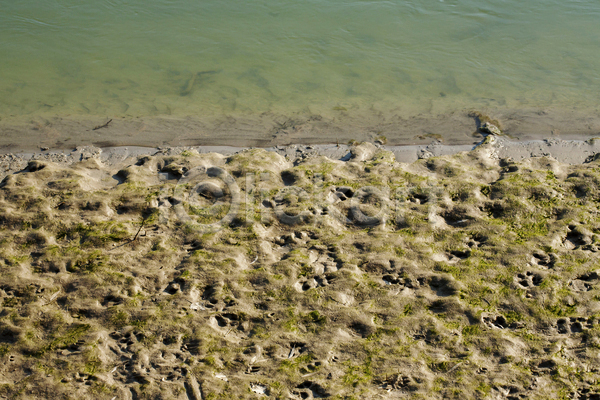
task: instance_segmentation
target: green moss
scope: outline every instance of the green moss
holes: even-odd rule
[[[470,325],[463,327],[462,332],[463,335],[467,337],[481,334],[481,328],[477,325]]]
[[[10,353],[11,347],[9,344],[3,343],[4,344],[0,344],[0,357],[3,357]]]
[[[351,363],[346,363],[347,365],[345,373],[342,378],[342,382],[346,385],[356,388],[360,385],[365,385],[370,383],[373,379],[371,367],[371,360],[369,357],[363,364],[355,365],[349,364]]]
[[[56,333],[49,343],[42,347],[32,353],[33,356],[38,358],[44,356],[48,352],[54,351],[55,349],[64,348],[70,345],[76,344],[80,337],[88,331],[92,327],[88,324],[75,324],[61,335]]]
[[[291,373],[297,373],[301,367],[313,361],[314,358],[312,354],[308,353],[309,354],[302,354],[297,357],[290,359],[286,359],[282,360],[279,366],[279,370],[284,372]]]
[[[103,255],[102,251],[96,250],[88,254],[82,255],[71,261],[67,266],[67,271],[75,273],[92,273],[97,272],[100,268],[104,266],[107,260],[107,256]]]
[[[127,312],[123,311],[125,310],[114,308],[116,309],[113,309],[109,319],[110,324],[114,326],[116,329],[120,329],[128,325],[130,316]]]

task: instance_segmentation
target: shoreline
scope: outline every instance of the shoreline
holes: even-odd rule
[[[436,141],[446,145],[476,145],[485,135],[480,128],[485,121],[492,121],[507,137],[517,141],[531,141],[549,138],[564,140],[584,140],[600,135],[600,112],[596,110],[560,109],[546,108],[502,109],[494,108],[464,109],[438,113],[407,114],[401,110],[349,110],[342,108],[320,113],[307,110],[285,114],[266,112],[258,114],[230,114],[207,116],[91,116],[36,115],[0,118],[0,153],[34,152],[42,148],[57,150],[70,150],[79,146],[90,145],[102,148],[140,146],[144,147],[223,146],[272,148],[277,146],[346,144],[350,142],[374,142],[378,139],[390,146],[426,146]]]
[[[517,162],[528,158],[549,156],[560,162],[571,165],[582,164],[591,159],[600,152],[600,140],[593,138],[586,140],[562,140],[553,138],[525,141],[513,141],[505,137],[491,135],[479,143],[472,145],[449,145],[436,141],[426,145],[414,145],[392,146],[375,143],[375,147],[392,152],[397,162],[408,163],[427,158],[452,155],[473,150],[485,142],[491,144],[496,159],[511,158]],[[229,156],[254,147],[208,146],[149,147],[133,146],[99,147],[89,145],[79,146],[72,150],[50,149],[40,152],[23,151],[15,153],[0,153],[0,178],[20,171],[27,167],[28,162],[34,160],[45,160],[64,165],[70,165],[91,158],[97,158],[109,166],[123,165],[144,156],[159,155],[178,155],[185,151],[194,150],[201,154],[214,153]],[[345,161],[349,160],[353,144],[317,144],[313,145],[293,144],[292,145],[267,147],[265,150],[279,154],[289,161],[296,163],[312,157],[324,156],[331,159]]]

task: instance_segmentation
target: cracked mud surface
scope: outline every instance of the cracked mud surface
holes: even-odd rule
[[[487,143],[470,152],[421,160],[410,164],[396,163],[392,154],[365,143],[354,148],[350,161],[335,161],[319,155],[291,163],[278,154],[252,149],[228,157],[187,151],[179,154],[156,153],[115,167],[92,156],[70,166],[46,161],[31,161],[23,171],[6,176],[0,188],[0,397],[20,399],[185,399],[278,398],[282,399],[459,398],[502,399],[600,399],[600,257],[600,162],[569,166],[546,157],[514,161],[495,157],[493,145]],[[226,218],[221,230],[204,232],[197,224],[210,225]],[[204,171],[204,183],[194,186],[189,171]],[[229,218],[232,200],[241,201],[237,214]],[[235,183],[224,184],[219,171],[226,171]],[[192,183],[182,188],[181,177]]]

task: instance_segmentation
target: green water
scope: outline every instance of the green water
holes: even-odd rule
[[[97,116],[106,117],[255,115],[266,112],[283,114],[297,112],[326,114],[341,110],[377,110],[407,116],[482,107],[516,109],[520,107],[595,108],[600,104],[600,2],[596,0],[493,0],[387,0],[318,0],[306,1],[272,0],[239,1],[221,0],[184,1],[170,0],[57,0],[0,0],[0,118],[6,120],[39,116]]]

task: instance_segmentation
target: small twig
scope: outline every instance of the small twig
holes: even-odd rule
[[[52,295],[45,304],[43,304],[44,306],[49,304],[55,300],[61,292],[60,288],[59,290]]]
[[[107,128],[110,123],[111,123],[113,119],[108,120],[105,124],[101,125],[99,125],[93,128],[92,130],[96,130],[104,128]]]
[[[144,226],[144,225],[146,221],[145,217],[142,221],[141,225],[133,239],[131,240],[132,242],[136,240],[139,234]]]
[[[338,303],[339,304],[341,304],[345,306],[348,304],[339,301],[332,297],[333,296],[328,296],[329,299],[334,301]]]
[[[449,370],[446,372],[449,373],[453,371],[459,366],[463,363],[462,361],[460,362],[455,365]]]

